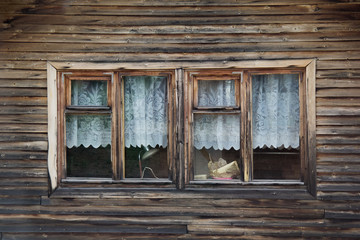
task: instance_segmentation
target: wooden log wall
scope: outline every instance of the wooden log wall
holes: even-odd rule
[[[246,0],[198,1],[182,0],[171,1],[151,0],[0,0],[0,239],[254,239],[276,239],[280,238],[303,239],[335,238],[342,239],[360,239],[360,0],[308,0],[296,1],[284,0],[262,1]],[[118,62],[135,63],[154,62],[209,61],[297,59],[306,59],[317,58],[316,73],[317,195],[315,199],[282,195],[281,190],[268,192],[266,196],[244,192],[229,194],[183,191],[118,191],[103,193],[98,189],[89,194],[83,194],[81,188],[48,197],[47,148],[47,98],[46,61],[98,62],[111,63]]]

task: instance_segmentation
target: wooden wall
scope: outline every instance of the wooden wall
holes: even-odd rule
[[[353,239],[360,238],[360,0],[304,0],[300,1],[280,0],[269,1],[233,0],[162,1],[158,0],[0,0],[0,239],[226,239],[255,239],[287,237],[293,239],[313,239],[326,238]],[[47,157],[47,106],[46,61],[141,62],[184,61],[216,61],[274,59],[301,59],[316,58],[317,174],[317,199],[298,197],[292,199],[278,191],[271,195],[271,191],[261,199],[258,195],[237,193],[231,194],[194,193],[190,191],[135,191],[125,192],[114,189],[113,193],[103,194],[97,189],[91,194],[82,194],[81,189],[48,198]]]

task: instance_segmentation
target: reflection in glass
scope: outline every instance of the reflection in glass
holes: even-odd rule
[[[74,106],[107,106],[107,81],[102,81],[72,80],[71,83],[71,105]]]
[[[232,107],[236,106],[235,93],[235,80],[198,80],[198,107]]]

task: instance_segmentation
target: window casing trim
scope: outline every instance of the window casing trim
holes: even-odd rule
[[[307,163],[304,179],[304,183],[309,191],[312,195],[316,194],[316,140],[315,101],[315,79],[316,63],[315,59],[301,59],[297,60],[267,60],[245,61],[215,62],[198,62],[192,63],[188,62],[146,63],[135,64],[131,63],[104,63],[82,62],[48,62],[47,66],[48,96],[48,139],[49,143],[48,154],[48,165],[50,188],[50,192],[54,191],[59,185],[60,181],[57,175],[57,133],[57,119],[56,112],[58,107],[56,101],[57,97],[56,80],[58,71],[89,70],[94,70],[111,71],[115,69],[135,70],[139,69],[146,70],[159,69],[168,70],[174,69],[176,78],[174,89],[182,88],[181,84],[186,77],[182,72],[187,69],[207,69],[211,68],[215,69],[232,68],[267,68],[267,69],[296,67],[305,68],[306,94],[307,92],[306,107],[305,111],[307,115],[308,127],[305,138],[307,139],[306,148],[310,150],[306,153]],[[179,133],[179,131],[174,132],[174,136],[177,140],[174,144],[174,149],[173,158],[178,158],[184,154],[184,150],[181,146],[184,140],[182,137],[187,134],[186,126],[182,126],[182,122],[173,129],[184,129],[184,131]],[[177,187],[181,189],[185,187],[184,180],[181,174],[186,170],[182,162],[183,160],[182,157],[175,162],[178,173],[174,173],[174,177]],[[174,92],[175,99],[174,102],[183,98],[178,92]],[[178,113],[174,113],[174,117],[178,120],[183,119]]]

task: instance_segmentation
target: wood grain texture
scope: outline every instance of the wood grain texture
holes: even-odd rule
[[[132,0],[1,0],[0,5],[0,240],[53,239],[222,239],[360,239],[360,233],[360,39],[360,0],[305,0],[301,1],[279,0],[270,1],[236,0],[211,1],[207,0]],[[234,62],[244,62],[244,68],[278,67],[278,61],[307,61],[316,59],[316,65],[308,66],[317,81],[310,83],[314,98],[308,99],[309,131],[309,158],[316,159],[307,167],[315,173],[310,175],[315,185],[256,184],[252,183],[229,186],[224,184],[213,187],[202,185],[185,185],[188,169],[186,160],[189,128],[185,122],[192,121],[184,113],[188,107],[187,80],[181,69],[194,68],[205,69],[217,63],[220,68],[234,68]],[[174,160],[176,185],[150,184],[126,183],[86,181],[60,183],[57,178],[56,151],[52,147],[56,141],[57,120],[53,118],[57,113],[56,101],[57,86],[52,84],[56,76],[56,69],[110,69],[115,71],[125,69],[176,69],[174,105]],[[58,183],[60,187],[48,197],[49,189],[54,190]],[[114,93],[113,98],[119,104],[119,96]],[[48,61],[55,65],[49,67]]]

